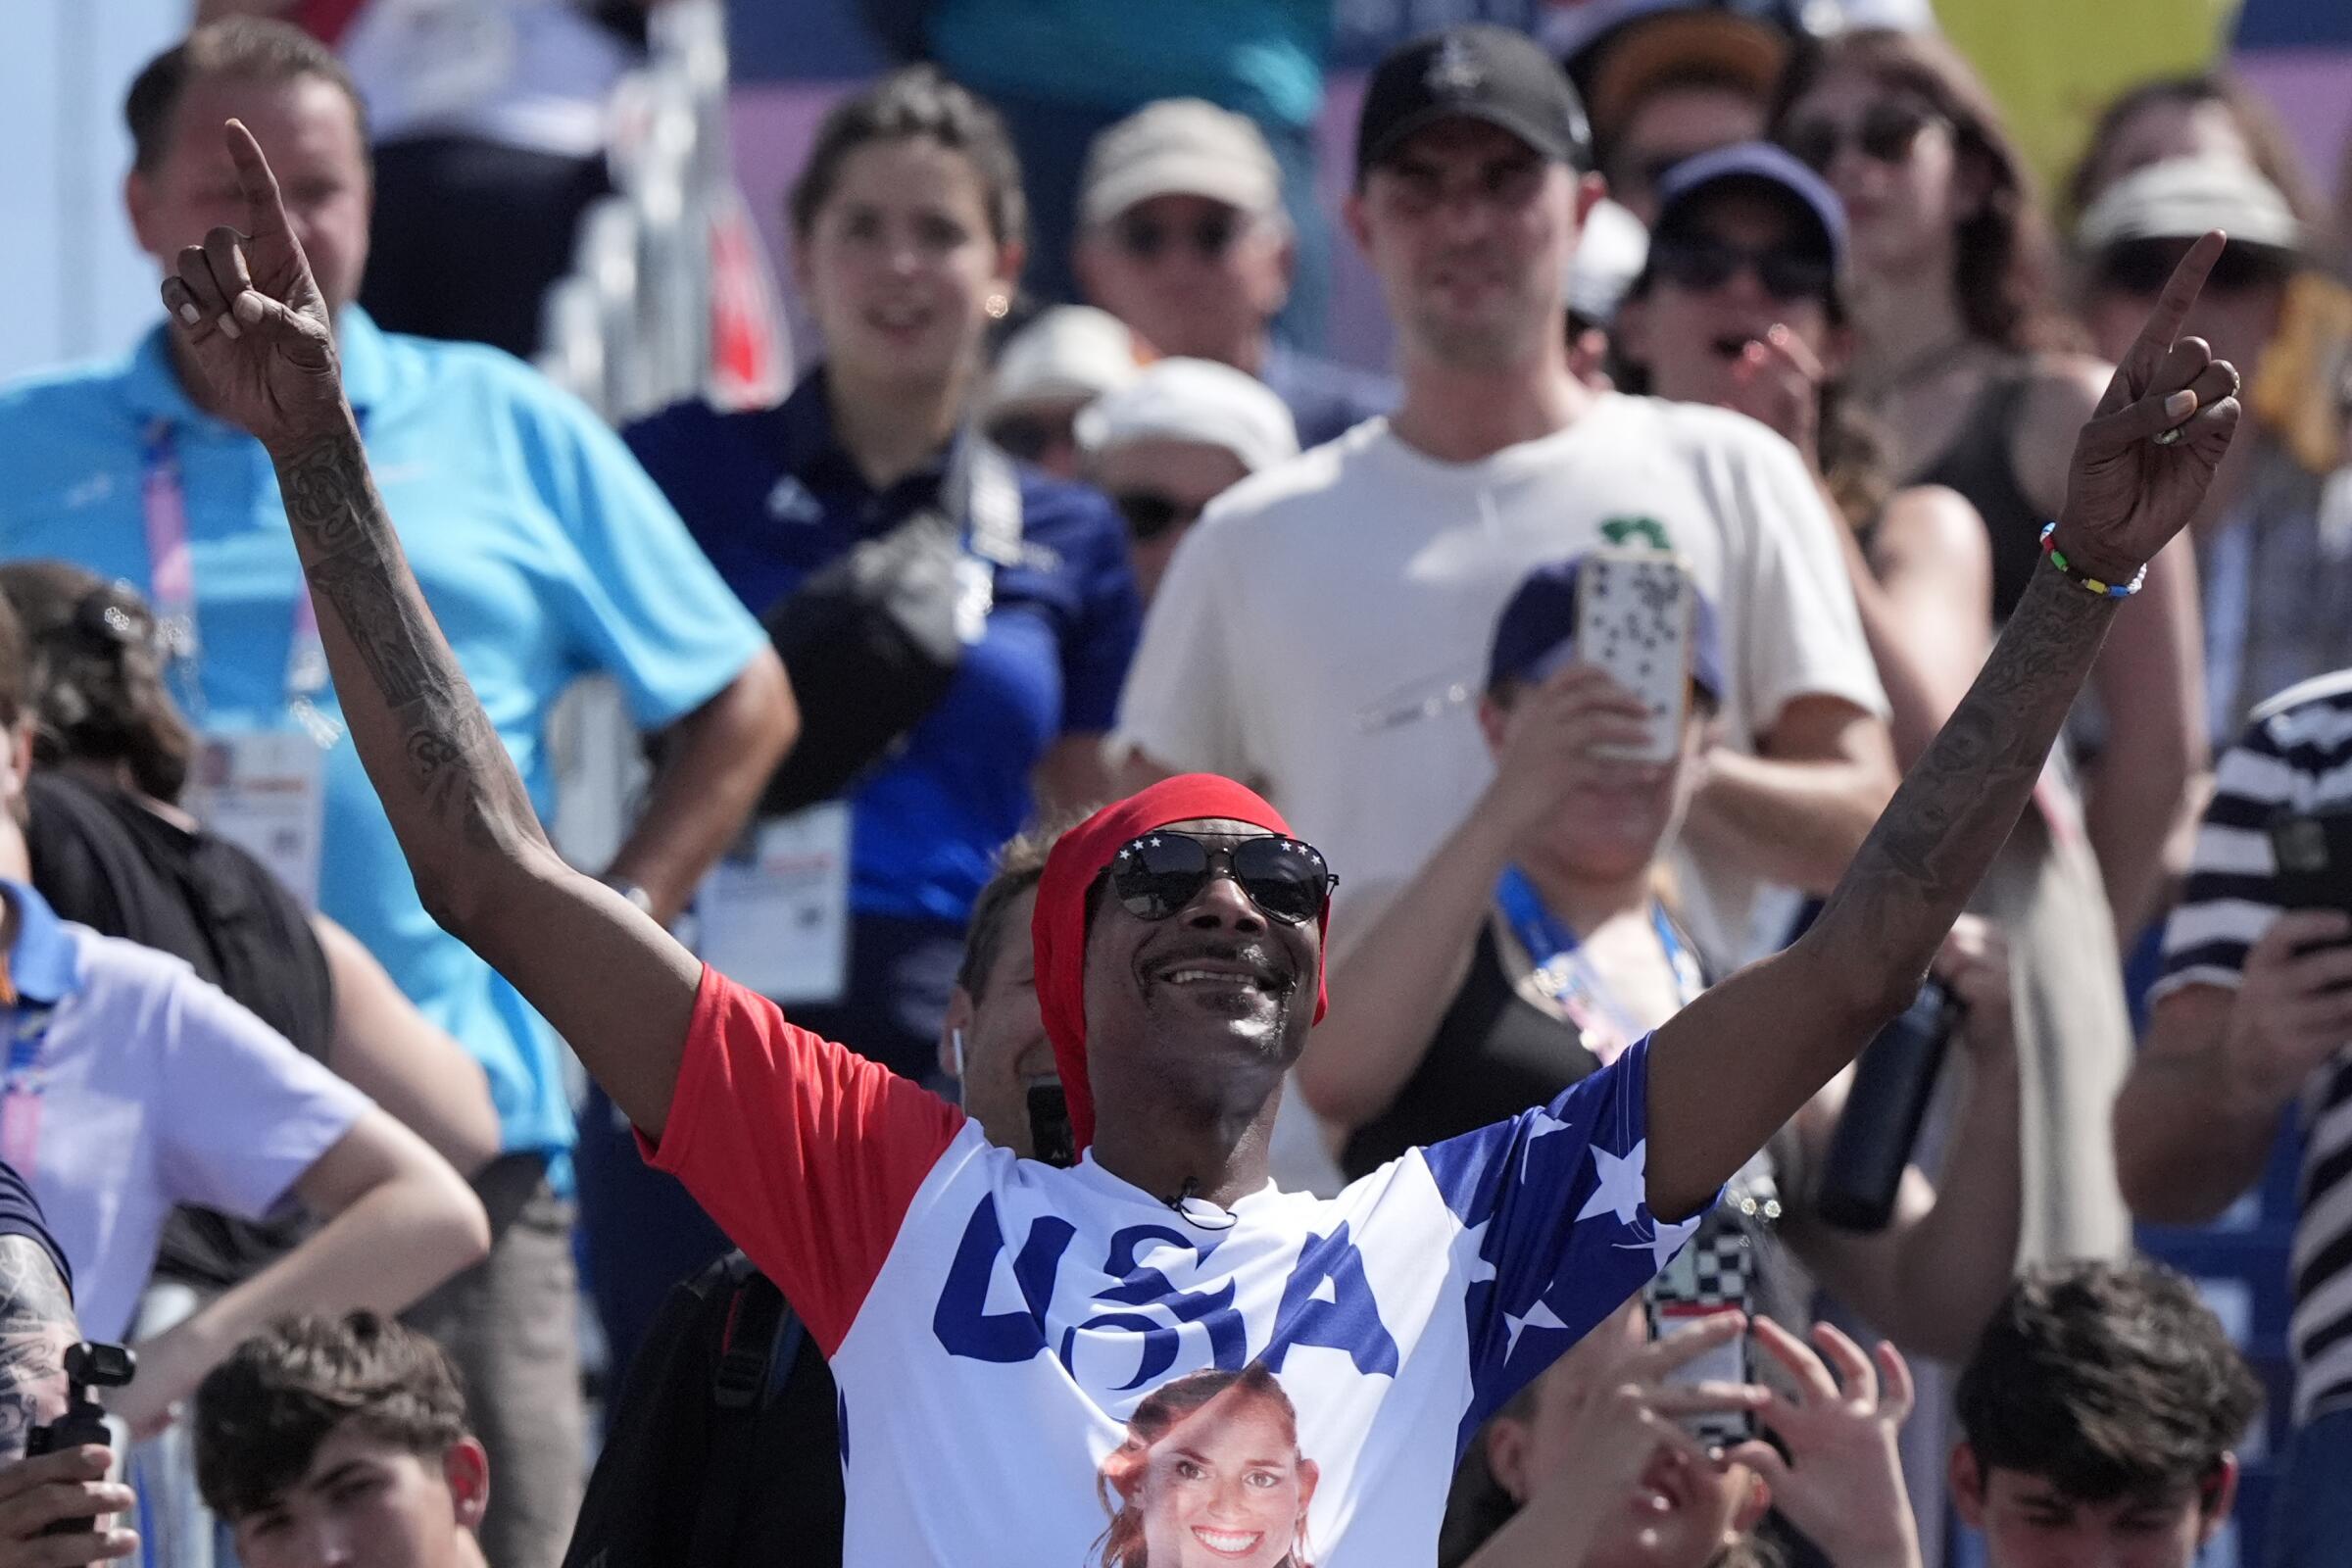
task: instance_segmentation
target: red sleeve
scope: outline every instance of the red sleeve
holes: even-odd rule
[[[705,966],[666,1126],[658,1148],[639,1134],[640,1152],[657,1168],[674,1175],[756,1264],[778,1284],[828,1357],[845,1338],[887,1256],[912,1197],[966,1119],[960,1110],[880,1065],[788,1022],[775,1004]]]

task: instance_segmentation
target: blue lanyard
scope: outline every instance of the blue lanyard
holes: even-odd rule
[[[1589,1015],[1591,1005],[1610,1012],[1622,1044],[1629,1044],[1643,1032],[1610,993],[1604,978],[1582,953],[1580,939],[1544,904],[1540,894],[1516,865],[1510,865],[1498,877],[1494,898],[1513,933],[1536,966],[1536,980],[1589,1037],[1596,1023]],[[1651,900],[1651,924],[1674,975],[1679,1005],[1688,1005],[1705,987],[1699,963],[1675,929],[1660,901]]]

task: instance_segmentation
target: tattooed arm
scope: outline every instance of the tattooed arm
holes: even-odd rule
[[[657,1138],[664,1124],[701,971],[692,956],[626,900],[566,865],[546,839],[520,778],[424,602],[372,482],[341,382],[329,317],[281,207],[276,182],[249,131],[230,121],[225,133],[247,201],[249,234],[221,227],[182,253],[162,293],[179,337],[224,416],[253,433],[271,454],[347,725],[400,841],[425,906],[537,1005],[633,1122]]]
[[[39,1242],[23,1234],[0,1235],[0,1464],[23,1458],[30,1429],[60,1415],[67,1402],[64,1351],[79,1339],[73,1306],[55,1261]]]
[[[1666,1219],[1690,1214],[1910,1000],[1936,950],[2028,804],[2034,779],[2117,612],[2119,601],[2090,593],[2042,565],[1975,683],[1888,805],[1811,929],[1793,946],[1716,986],[1656,1032],[1650,1059],[1646,1181],[1651,1211]],[[2056,541],[2071,562],[2108,581],[2126,581],[2187,522],[2203,496],[2237,419],[2236,373],[2198,338],[2174,339],[2223,242],[2210,234],[2183,260],[2080,438]]]

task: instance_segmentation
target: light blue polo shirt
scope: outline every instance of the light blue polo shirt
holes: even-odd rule
[[[546,725],[553,700],[577,677],[602,671],[615,678],[641,727],[657,729],[691,711],[729,684],[765,639],[618,439],[585,407],[498,350],[384,333],[355,305],[337,318],[343,371],[378,485],[426,598],[544,817],[554,803]],[[43,374],[0,389],[0,559],[61,558],[152,592],[141,491],[149,430],[165,421],[182,472],[202,648],[203,727],[213,733],[295,728],[284,691],[300,571],[269,458],[257,441],[196,410],[172,370],[160,325],[126,360]],[[328,752],[320,906],[372,950],[410,998],[484,1063],[508,1151],[563,1152],[574,1138],[553,1033],[509,985],[424,912],[395,836],[348,737]]]

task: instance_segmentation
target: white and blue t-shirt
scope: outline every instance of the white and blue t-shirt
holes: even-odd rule
[[[1271,1372],[1281,1419],[1252,1429],[1250,1483],[1297,1508],[1251,1522],[1237,1512],[1194,1521],[1220,1560],[1345,1562],[1354,1568],[1427,1568],[1458,1453],[1484,1419],[1637,1291],[1686,1242],[1696,1221],[1660,1226],[1644,1207],[1646,1040],[1543,1107],[1398,1158],[1326,1200],[1268,1187],[1223,1210],[1176,1209],[1093,1162],[1056,1170],[992,1147],[960,1111],[852,1053],[788,1023],[773,1004],[706,969],[657,1165],[676,1175],[789,1298],[829,1360],[839,1389],[849,1568],[940,1564],[1069,1568],[1102,1561],[1103,1543],[1126,1507],[1172,1511],[1171,1492],[1122,1490],[1117,1452],[1171,1385]],[[1184,1474],[1207,1478],[1228,1460],[1204,1438]],[[1140,1541],[1177,1525],[1157,1516],[1125,1523]]]

